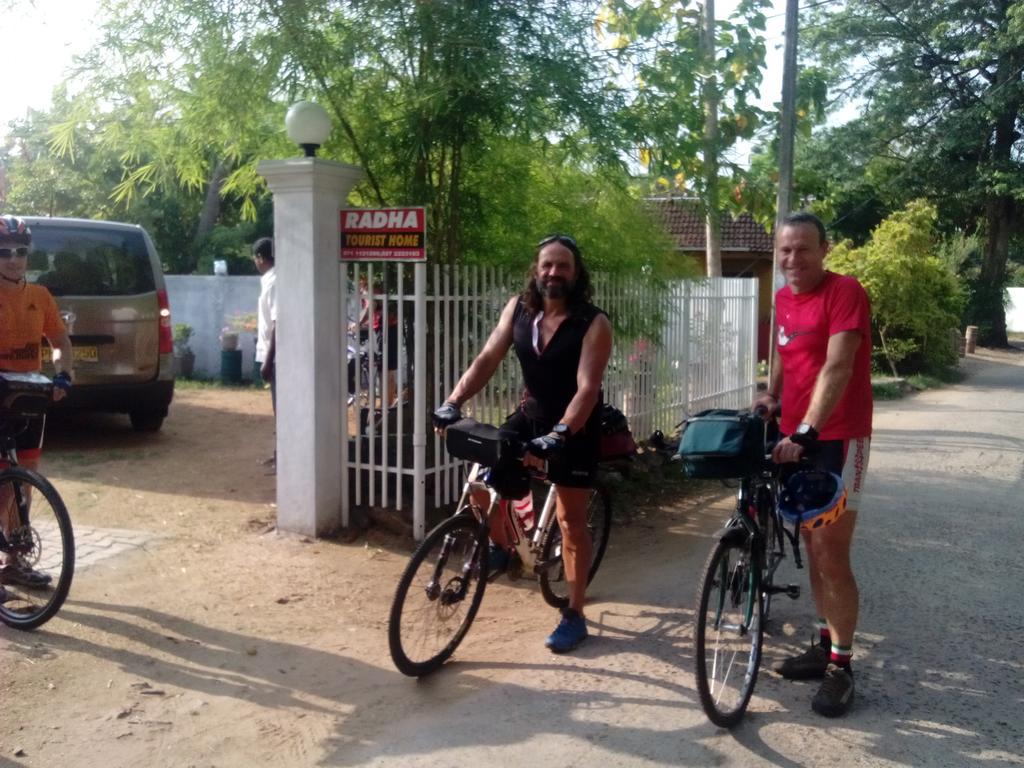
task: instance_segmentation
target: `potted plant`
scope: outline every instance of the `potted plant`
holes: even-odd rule
[[[195,356],[189,345],[190,340],[194,334],[194,330],[190,325],[183,323],[178,323],[173,326],[174,366],[175,377],[191,378],[194,372]]]
[[[238,345],[238,332],[231,326],[226,326],[221,330],[220,339],[221,347],[222,351],[233,351],[237,349]]]

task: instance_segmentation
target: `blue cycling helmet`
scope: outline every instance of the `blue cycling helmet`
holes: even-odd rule
[[[846,510],[847,493],[842,479],[839,475],[823,470],[809,469],[795,472],[781,485],[779,501],[779,511],[785,520],[805,530],[814,530],[831,524],[838,520]]]

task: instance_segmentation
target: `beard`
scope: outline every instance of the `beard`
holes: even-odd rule
[[[575,286],[574,282],[567,281],[560,278],[550,278],[538,282],[538,287],[542,296],[549,299],[563,299],[568,297]]]

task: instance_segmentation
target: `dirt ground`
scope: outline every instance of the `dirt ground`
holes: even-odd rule
[[[17,633],[0,625],[1,765],[308,765],[317,761],[325,741],[340,740],[338,722],[387,719],[392,702],[367,696],[356,709],[352,685],[369,693],[376,687],[411,684],[393,670],[386,646],[387,612],[398,576],[412,548],[412,542],[374,527],[347,543],[278,534],[275,530],[275,478],[260,462],[274,450],[269,393],[250,389],[179,389],[162,432],[149,435],[132,432],[125,417],[100,415],[66,417],[49,425],[42,469],[57,486],[72,513],[79,547],[110,534],[130,542],[127,550],[98,561],[79,563],[69,599],[57,617],[35,633]],[[476,647],[509,644],[509,628],[527,627],[538,646],[553,622],[535,587],[522,582],[517,586],[492,585],[491,590],[507,593],[473,627]],[[632,508],[628,518],[645,531],[657,510]],[[625,546],[622,530],[614,546]]]
[[[0,766],[408,766],[439,768],[455,765],[661,766],[1021,766],[1021,729],[1005,707],[1021,698],[1016,680],[1024,666],[1019,599],[1020,492],[1024,491],[1024,445],[1017,435],[1024,408],[1023,354],[983,352],[964,363],[969,375],[963,384],[876,406],[868,496],[857,536],[863,607],[857,638],[858,703],[843,721],[826,725],[809,709],[813,688],[764,673],[743,726],[729,733],[710,726],[700,709],[692,682],[691,602],[711,536],[728,513],[728,490],[704,485],[660,508],[631,486],[616,489],[617,517],[607,557],[587,596],[591,640],[571,656],[552,656],[541,645],[556,619],[530,581],[492,583],[470,634],[444,670],[418,683],[395,672],[386,647],[387,611],[412,543],[373,528],[346,544],[275,533],[274,479],[260,463],[273,449],[269,393],[254,390],[188,389],[179,391],[164,429],[156,435],[133,434],[124,417],[92,416],[51,424],[43,466],[72,510],[81,558],[69,600],[57,617],[34,634],[0,628]],[[763,667],[804,645],[814,608],[807,597],[775,607]],[[805,577],[780,571],[780,582]],[[123,550],[103,558],[112,541]]]

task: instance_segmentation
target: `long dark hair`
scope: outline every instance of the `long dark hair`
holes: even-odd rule
[[[575,314],[591,303],[592,292],[589,274],[584,264],[580,250],[574,238],[566,235],[552,235],[541,240],[537,247],[530,267],[526,276],[526,283],[521,298],[530,315],[535,315],[543,309],[543,296],[538,286],[537,267],[541,250],[549,244],[556,242],[569,249],[574,257],[576,279],[572,289],[566,299],[567,308],[571,314]]]

